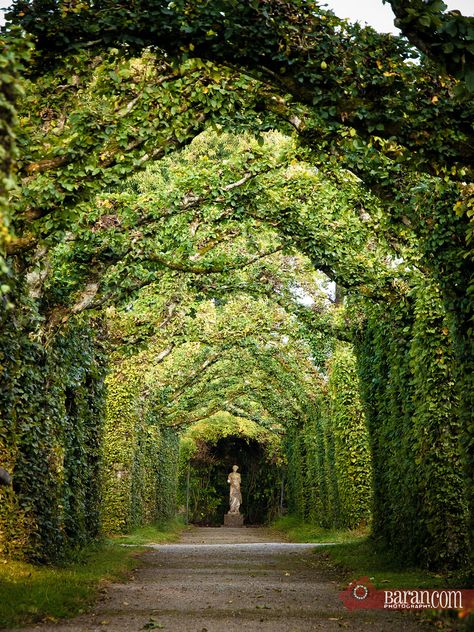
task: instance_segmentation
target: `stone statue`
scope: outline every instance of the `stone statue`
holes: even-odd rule
[[[236,471],[240,468],[236,464],[232,468],[233,472],[230,473],[226,482],[230,483],[230,509],[228,513],[231,515],[239,515],[240,513],[239,509],[242,502],[242,498],[240,486],[241,484],[241,475]]]

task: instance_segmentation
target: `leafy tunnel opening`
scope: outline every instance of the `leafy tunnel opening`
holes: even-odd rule
[[[275,442],[270,441],[265,431],[258,430],[257,425],[244,420],[232,419],[235,430],[224,429],[230,417],[222,414],[217,416],[210,425],[200,424],[199,430],[192,429],[184,434],[181,440],[178,495],[181,510],[189,523],[204,526],[221,526],[224,521],[224,516],[229,510],[229,486],[227,479],[233,465],[238,465],[241,478],[242,504],[240,508],[246,525],[266,524],[280,514],[282,510],[284,471],[283,457]],[[218,436],[221,432],[226,436]]]

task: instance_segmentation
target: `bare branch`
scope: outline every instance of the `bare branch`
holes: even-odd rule
[[[263,253],[255,257],[243,262],[238,262],[230,265],[228,264],[223,264],[219,266],[196,266],[190,265],[183,261],[177,262],[167,260],[165,256],[157,254],[150,255],[146,260],[159,263],[170,269],[182,272],[196,274],[219,274],[247,267],[266,257],[273,255],[282,250],[284,246],[279,246],[279,247]]]
[[[99,290],[99,283],[96,281],[88,283],[83,291],[80,296],[79,300],[72,306],[70,310],[72,314],[76,314],[81,312],[85,310],[92,302],[94,298],[97,294]]]
[[[164,361],[172,352],[175,346],[175,344],[173,343],[169,345],[169,346],[159,353],[153,358],[153,362],[154,364],[158,364]]]

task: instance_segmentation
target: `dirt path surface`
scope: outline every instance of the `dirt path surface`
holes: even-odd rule
[[[92,612],[63,623],[32,626],[25,630],[47,632],[137,632],[141,630],[160,630],[179,632],[281,632],[336,631],[421,632],[427,629],[404,613],[377,611],[347,612],[337,596],[343,586],[321,556],[313,554],[316,545],[292,544],[276,540],[274,534],[265,529],[255,528],[228,529],[224,528],[194,528],[184,533],[180,543],[171,545],[152,545],[144,555],[144,562],[128,583],[112,585]]]

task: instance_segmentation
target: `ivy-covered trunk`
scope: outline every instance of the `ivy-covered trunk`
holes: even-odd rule
[[[413,429],[415,437],[415,461],[419,474],[420,494],[422,498],[422,522],[426,526],[425,545],[420,553],[429,563],[437,567],[447,566],[456,568],[462,566],[468,560],[468,520],[467,489],[462,463],[462,447],[461,442],[463,434],[460,405],[456,383],[456,362],[449,333],[449,320],[442,303],[439,290],[431,286],[420,288],[417,294],[414,314],[415,318],[410,354],[414,391],[413,397],[414,403]]]
[[[356,528],[370,523],[372,506],[372,472],[368,433],[359,395],[355,358],[349,345],[338,344],[328,365],[328,384],[308,407],[302,425],[291,430],[286,439],[286,450],[288,462],[287,482],[289,511],[303,519],[326,528]]]
[[[335,439],[335,463],[340,509],[340,525],[349,528],[355,528],[370,521],[372,506],[372,469],[368,435],[365,418],[360,399],[355,357],[348,345],[339,344],[330,362],[329,383],[329,419]]]

